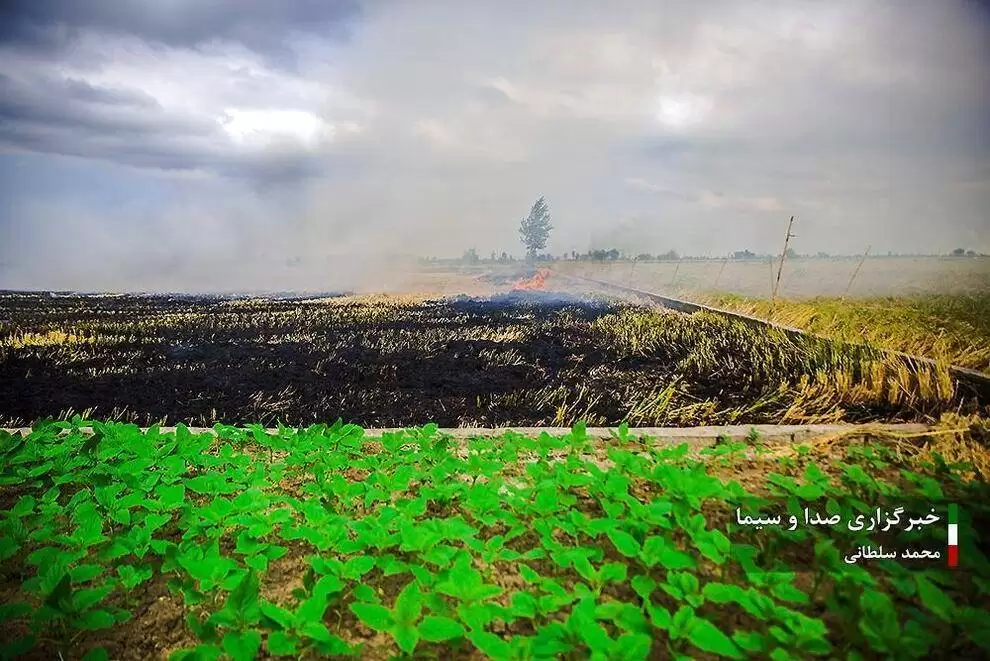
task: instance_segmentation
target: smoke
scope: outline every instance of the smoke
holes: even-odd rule
[[[982,122],[990,108],[990,18],[973,3],[655,2],[384,2],[370,0],[347,18],[346,37],[306,33],[304,20],[260,30],[272,16],[246,8],[238,17],[240,32],[204,37],[202,24],[183,36],[178,13],[166,37],[146,33],[154,22],[115,23],[111,32],[94,19],[82,22],[75,49],[38,55],[11,41],[0,49],[7,104],[0,103],[3,162],[0,287],[153,290],[370,289],[399,286],[418,256],[458,256],[467,249],[521,254],[518,224],[536,198],[545,195],[554,218],[548,253],[611,247],[630,253],[726,254],[736,250],[776,251],[788,216],[798,215],[800,252],[858,253],[869,243],[876,252],[946,252],[959,245],[990,252],[990,142]]]

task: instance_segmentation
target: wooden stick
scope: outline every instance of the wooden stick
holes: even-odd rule
[[[778,292],[783,265],[785,260],[790,239],[795,237],[791,232],[791,230],[795,216],[791,216],[787,228],[783,250],[781,256],[781,258],[771,296],[771,310],[772,308]]]
[[[848,294],[870,251],[871,247],[872,246],[868,245],[851,277],[843,294],[840,300],[844,300]]]
[[[726,258],[723,262],[718,272],[717,276],[713,285],[713,289],[717,289],[718,284],[724,270],[729,260]]]

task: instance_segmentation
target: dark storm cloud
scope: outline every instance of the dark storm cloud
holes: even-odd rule
[[[7,0],[0,11],[0,42],[13,43],[35,51],[60,50],[69,47],[82,29],[114,34],[131,35],[150,42],[175,47],[195,47],[216,39],[238,42],[257,52],[262,52],[284,63],[292,63],[292,52],[284,40],[292,32],[312,33],[324,38],[337,39],[346,37],[348,23],[358,15],[360,6],[357,0],[295,0],[287,2],[267,0],[171,0],[167,2],[147,0]]]
[[[0,72],[0,144],[20,150],[104,160],[142,168],[176,171],[207,170],[263,188],[304,180],[320,171],[320,157],[290,140],[274,141],[262,148],[247,150],[236,148],[214,117],[168,112],[150,95],[140,90],[97,85],[73,78],[64,79],[43,74],[22,74],[17,78]]]
[[[112,105],[134,106],[140,108],[154,108],[161,109],[160,105],[153,97],[139,90],[124,90],[92,85],[84,80],[70,78],[55,84],[60,84],[70,98],[81,101]],[[0,86],[7,81],[0,80]]]
[[[205,136],[216,132],[215,125],[206,122],[170,116],[163,112],[159,104],[148,95],[139,91],[96,87],[76,80],[63,80],[40,76],[18,81],[7,75],[0,74],[0,121],[15,128],[45,125],[92,134],[102,132],[135,134],[139,136],[168,132],[181,140],[187,136]]]

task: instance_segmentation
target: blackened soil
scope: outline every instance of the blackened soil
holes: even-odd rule
[[[104,297],[0,293],[0,424],[10,427],[73,414],[147,424],[158,422],[210,426],[217,422],[303,425],[341,419],[367,427],[403,427],[435,422],[441,426],[524,426],[569,425],[580,419],[593,426],[642,425],[754,424],[805,421],[883,421],[936,419],[942,411],[968,410],[961,400],[906,406],[863,397],[848,389],[809,396],[795,384],[825,368],[808,359],[808,348],[770,338],[709,316],[642,312],[643,329],[612,316],[628,305],[556,292],[516,291],[485,299],[332,298],[318,301],[129,296]]]
[[[455,298],[405,307],[378,302],[233,301],[216,298],[7,294],[0,299],[0,339],[7,338],[0,352],[0,419],[8,425],[29,423],[38,419],[85,412],[147,424],[163,420],[206,425],[255,421],[303,424],[340,418],[367,426],[402,426],[434,421],[445,427],[465,424],[522,425],[550,423],[556,414],[556,400],[582,382],[591,368],[614,361],[589,335],[588,322],[615,309],[612,304],[562,294],[515,292],[488,299]],[[23,346],[11,346],[12,338],[28,333],[43,334],[54,329],[74,336]],[[622,418],[621,403],[605,403],[599,413],[610,421]]]

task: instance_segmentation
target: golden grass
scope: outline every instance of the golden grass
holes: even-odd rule
[[[778,423],[827,423],[843,421],[858,410],[878,409],[913,411],[927,416],[952,405],[957,393],[946,363],[913,365],[901,358],[843,343],[812,338],[795,339],[780,331],[761,329],[714,314],[700,313],[688,316],[654,311],[631,310],[597,319],[591,326],[622,354],[665,359],[673,366],[673,374],[666,375],[665,387],[641,394],[629,411],[629,422],[639,424],[700,424],[713,418],[729,423],[748,414],[765,414]],[[756,396],[746,407],[716,412],[713,401],[705,399],[691,401],[690,393],[679,386],[706,380],[719,380]]]
[[[772,306],[768,299],[743,297],[725,294],[694,295],[693,300],[712,306],[758,317],[844,341],[865,343],[960,366],[990,372],[990,294],[972,295],[932,295],[842,300],[838,298],[778,299]]]
[[[0,347],[7,347],[11,348],[60,346],[74,345],[84,343],[92,343],[96,340],[92,337],[56,329],[43,332],[29,332],[15,333],[0,339]]]

